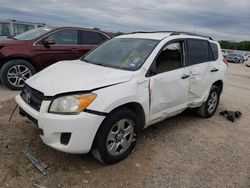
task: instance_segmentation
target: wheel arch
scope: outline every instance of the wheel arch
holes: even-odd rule
[[[136,116],[138,121],[138,131],[140,132],[144,128],[146,120],[146,116],[143,108],[141,104],[137,102],[129,102],[127,103],[126,103],[116,107],[109,112],[102,122],[97,131],[98,133],[98,131],[103,124],[104,121],[113,114],[117,111],[124,108],[128,109],[135,113]]]
[[[37,68],[36,63],[32,60],[33,59],[27,56],[9,56],[5,58],[4,57],[3,63],[0,64],[0,69],[1,69],[3,65],[12,60],[24,60],[31,64],[35,69],[37,72],[38,70],[38,66]]]
[[[213,86],[217,86],[219,88],[220,92],[220,95],[222,93],[223,89],[223,81],[221,80],[219,80],[215,82],[211,85]]]

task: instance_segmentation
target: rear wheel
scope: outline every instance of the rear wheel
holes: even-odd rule
[[[101,162],[106,164],[110,164],[118,162],[126,158],[132,151],[135,146],[136,142],[136,135],[137,131],[136,126],[138,125],[136,116],[131,110],[124,108],[110,114],[104,121],[98,131],[95,138],[91,152],[94,157]]]
[[[213,116],[218,106],[220,97],[220,91],[218,87],[216,86],[212,86],[207,100],[201,105],[197,110],[198,115],[204,118],[209,118]]]
[[[36,73],[36,71],[34,67],[28,62],[24,60],[12,60],[10,61],[9,61],[2,66],[0,73],[1,82],[10,89],[15,90],[20,90],[25,85],[25,81],[29,78],[34,74]]]

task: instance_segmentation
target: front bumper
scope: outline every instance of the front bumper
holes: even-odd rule
[[[29,116],[35,120],[37,120],[38,126],[43,131],[43,135],[39,135],[44,143],[49,146],[63,152],[79,154],[82,153],[88,153],[90,150],[96,133],[100,125],[105,117],[91,114],[84,112],[77,115],[61,115],[48,113],[48,109],[51,101],[43,101],[39,112],[31,107],[22,99],[19,94],[15,99],[20,108]],[[62,137],[70,134],[70,138],[67,144],[62,142]]]

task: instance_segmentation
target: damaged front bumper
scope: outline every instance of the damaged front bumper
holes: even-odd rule
[[[61,151],[69,153],[77,153],[75,154],[87,153],[90,151],[95,135],[100,125],[105,117],[84,112],[77,115],[64,115],[54,114],[48,113],[48,109],[51,101],[43,101],[41,105],[40,111],[38,111],[29,106],[21,97],[19,94],[15,99],[20,108],[20,114],[27,117],[37,124],[39,129],[41,129],[41,133],[40,136],[44,143],[49,146]]]

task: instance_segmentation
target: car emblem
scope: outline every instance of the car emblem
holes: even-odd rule
[[[30,103],[31,96],[30,95],[27,91],[25,97],[26,102]]]

